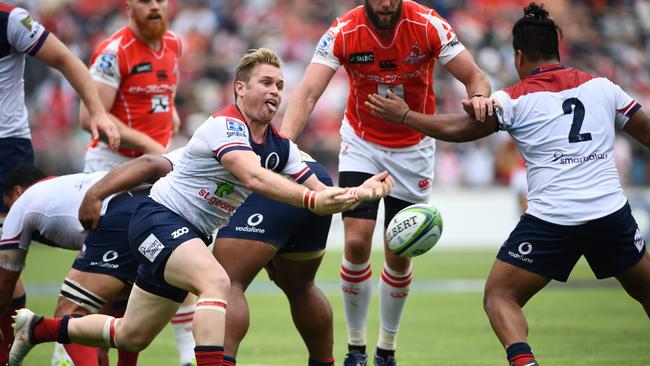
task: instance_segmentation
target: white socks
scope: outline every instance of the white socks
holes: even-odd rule
[[[372,291],[371,284],[371,279],[372,275],[370,262],[359,264],[354,264],[343,258],[341,268],[341,284],[348,334],[348,343],[351,345],[366,345],[366,332],[367,318]]]
[[[409,291],[412,278],[412,266],[410,266],[406,272],[402,273],[397,272],[389,268],[385,263],[379,282],[380,331],[379,332],[378,347],[385,350],[396,350],[396,338],[400,323],[401,316]]]

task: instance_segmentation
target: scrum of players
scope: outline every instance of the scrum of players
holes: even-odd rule
[[[521,82],[492,94],[486,79],[449,24],[433,10],[409,0],[370,0],[338,18],[323,37],[289,106],[280,132],[271,124],[283,99],[282,60],[272,51],[263,47],[243,55],[234,73],[234,102],[213,114],[196,130],[185,148],[162,154],[180,121],[173,103],[176,77],[157,80],[150,71],[155,66],[174,76],[182,47],[178,38],[166,29],[167,1],[126,1],[129,24],[101,44],[88,69],[77,69],[94,80],[94,91],[80,110],[82,124],[98,138],[85,159],[88,172],[48,178],[36,167],[21,165],[3,174],[3,199],[8,208],[0,241],[0,323],[2,334],[0,362],[18,366],[33,347],[46,342],[61,343],[76,366],[106,364],[101,348],[118,348],[120,365],[136,365],[138,352],[146,348],[170,320],[191,324],[191,352],[181,351],[181,364],[236,366],[237,350],[250,325],[245,290],[259,272],[264,269],[287,296],[295,326],[306,344],[309,366],[334,365],[331,304],[313,282],[323,256],[333,213],[344,212],[346,242],[341,274],[348,335],[348,350],[344,366],[368,365],[365,332],[370,294],[369,236],[376,221],[378,200],[384,199],[388,216],[413,203],[427,202],[430,192],[414,194],[405,183],[433,179],[433,139],[468,142],[504,129],[515,139],[526,161],[529,177],[528,209],[498,254],[485,288],[484,308],[511,366],[538,366],[528,341],[522,306],[552,279],[566,281],[573,265],[561,258],[586,256],[598,278],[615,277],[650,316],[650,259],[615,174],[587,183],[586,175],[612,172],[612,159],[597,159],[577,166],[548,164],[537,157],[560,149],[567,156],[587,156],[597,150],[611,153],[615,126],[650,147],[650,121],[638,102],[609,80],[560,65],[558,49],[559,29],[543,6],[531,3],[513,29],[514,60]],[[338,188],[323,167],[298,149],[294,141],[338,66],[344,65],[349,77],[369,76],[353,88],[341,131],[343,140]],[[20,278],[31,240],[80,252],[62,283],[54,318],[39,316],[25,308],[25,292]],[[411,279],[411,262],[387,254],[380,281],[380,334],[373,357],[375,366],[396,366],[396,338]],[[12,56],[37,55],[51,36],[26,11],[0,2],[0,11],[11,19],[1,36],[20,43]],[[467,88],[467,99],[462,101],[464,114],[435,115],[432,73],[436,59]],[[573,180],[572,208],[557,217],[546,214],[569,198],[553,193],[561,175]],[[398,84],[383,76],[372,55],[377,52],[402,61],[393,72],[406,79]],[[129,60],[149,49],[168,53],[128,70]],[[528,252],[535,262],[510,255],[524,241],[550,250]],[[127,308],[107,313],[105,307],[121,297],[129,290]],[[23,20],[28,19],[39,35],[31,43],[13,34],[29,32]],[[401,151],[393,166],[381,157],[397,148]],[[399,164],[412,158],[415,150],[426,153],[419,164]],[[182,306],[190,293],[198,297],[188,313]],[[564,129],[544,130],[555,120],[567,121]],[[114,99],[119,95],[131,104],[133,115]],[[236,230],[252,220],[260,230]],[[402,41],[388,51],[384,46],[398,38]],[[397,291],[405,293],[397,299],[383,295]],[[584,249],[581,243],[596,241],[599,245]],[[408,27],[411,39],[397,36]],[[155,127],[144,115],[155,113]],[[139,90],[162,91],[153,96]],[[596,213],[586,200],[601,208]],[[606,228],[594,235],[593,226]],[[552,240],[539,233],[553,233]],[[429,73],[412,72],[424,67]]]

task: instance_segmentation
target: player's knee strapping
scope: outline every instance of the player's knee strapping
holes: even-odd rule
[[[118,322],[121,320],[113,317],[109,317],[105,322],[103,329],[102,335],[102,339],[104,340],[106,347],[113,348],[119,348],[119,347],[116,341],[116,329]]]
[[[206,310],[216,311],[221,312],[225,314],[227,306],[227,301],[223,299],[213,298],[199,298],[196,307],[195,312]]]
[[[99,310],[106,302],[106,300],[81,286],[78,282],[65,278],[59,295],[87,310],[92,314],[96,314]]]

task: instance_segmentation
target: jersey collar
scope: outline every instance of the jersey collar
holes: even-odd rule
[[[559,64],[548,64],[550,65],[545,65],[532,70],[528,75],[529,76],[533,76],[542,73],[563,69],[567,68]]]

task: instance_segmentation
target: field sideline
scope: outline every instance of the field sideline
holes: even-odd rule
[[[415,261],[414,282],[401,327],[397,356],[399,365],[506,365],[504,353],[489,326],[481,306],[483,281],[494,258],[494,252],[478,251],[443,251],[434,249]],[[615,281],[595,281],[587,265],[581,261],[574,271],[568,285],[554,283],[529,303],[525,309],[531,327],[530,342],[541,364],[547,366],[597,365],[602,366],[638,366],[650,364],[649,322],[641,307],[627,296]],[[287,303],[282,294],[262,274],[250,288],[251,329],[240,349],[239,366],[286,365],[306,365],[306,351],[291,321]],[[74,253],[36,244],[31,247],[24,275],[28,290],[27,304],[36,311],[51,315],[61,280],[74,258]],[[345,352],[345,326],[341,301],[337,288],[338,269],[341,251],[331,251],[326,256],[318,278],[319,284],[332,303],[335,317],[335,358],[340,366]],[[178,366],[175,344],[171,330],[168,326],[154,343],[141,355],[139,364],[143,366]],[[25,366],[48,366],[52,347],[45,345],[35,348],[25,362]],[[375,345],[377,334],[377,300],[375,295],[370,312],[368,334],[369,348]],[[376,255],[372,257],[375,279],[381,267],[381,257]]]

